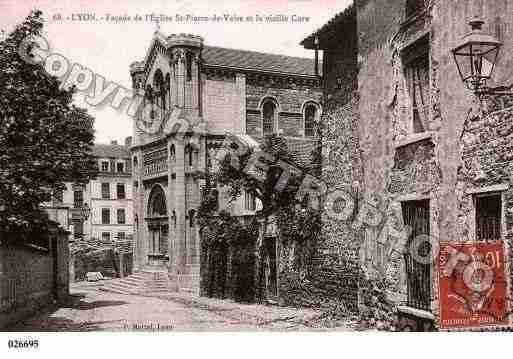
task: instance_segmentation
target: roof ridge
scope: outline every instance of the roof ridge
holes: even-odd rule
[[[210,48],[215,49],[213,48],[228,50],[237,51],[241,51],[254,54],[267,55],[280,56],[288,58],[296,59],[301,60],[314,61],[314,59],[312,58],[296,56],[293,56],[282,54],[270,52],[266,52],[250,50],[243,49],[237,48],[233,48],[221,46],[205,45],[204,44],[204,48]]]

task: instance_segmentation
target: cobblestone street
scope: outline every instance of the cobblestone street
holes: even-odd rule
[[[84,283],[71,287],[72,296],[69,304],[63,307],[50,309],[32,318],[9,329],[9,331],[95,331],[99,330],[116,331],[231,331],[277,330],[285,331],[325,330],[320,312],[312,310],[279,307],[256,304],[241,304],[230,301],[205,298],[195,298],[186,294],[169,294],[158,298],[133,295],[124,295],[99,291],[100,284]],[[336,330],[349,330],[345,327],[337,327]]]

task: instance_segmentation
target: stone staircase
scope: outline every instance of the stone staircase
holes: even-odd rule
[[[171,292],[177,291],[178,289],[171,279],[167,271],[158,271],[142,270],[124,278],[114,279],[104,284],[99,290],[120,294],[151,295],[165,294]]]

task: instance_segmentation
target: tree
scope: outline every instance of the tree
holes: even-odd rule
[[[94,140],[93,119],[86,110],[72,105],[74,89],[63,89],[59,80],[47,74],[42,65],[26,63],[18,53],[19,44],[28,36],[41,36],[43,28],[42,11],[35,10],[0,43],[0,132],[0,204],[4,210],[0,212],[0,228],[26,228],[45,220],[40,215],[38,209],[40,204],[51,199],[52,193],[64,189],[64,182],[86,183],[96,175],[96,163],[92,154],[92,147]]]
[[[219,170],[207,177],[207,184],[203,197],[203,201],[198,213],[198,218],[210,218],[216,209],[217,194],[213,194],[217,185],[225,187],[231,200],[239,198],[244,191],[252,194],[262,202],[262,209],[259,214],[266,225],[270,215],[277,215],[278,225],[285,230],[281,231],[283,239],[307,240],[313,238],[319,229],[319,211],[308,207],[308,196],[302,200],[298,199],[296,195],[300,187],[305,173],[315,173],[319,166],[315,162],[317,148],[312,154],[311,164],[307,167],[299,165],[298,154],[290,151],[285,138],[273,134],[265,137],[260,148],[250,150],[239,158],[240,168],[236,170],[232,165],[230,156],[226,156],[219,165]],[[249,173],[245,169],[256,150],[266,154],[269,160],[267,173],[259,179]],[[290,166],[295,169],[289,168],[290,174],[286,183],[277,190],[277,184],[284,171],[284,166]],[[199,227],[208,225],[209,221],[201,222]]]

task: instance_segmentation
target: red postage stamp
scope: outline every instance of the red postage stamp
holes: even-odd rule
[[[508,286],[507,277],[505,273],[505,264],[504,245],[501,241],[473,243],[461,243],[441,244],[438,260],[440,311],[440,329],[461,329],[494,326],[503,326],[509,324]]]

